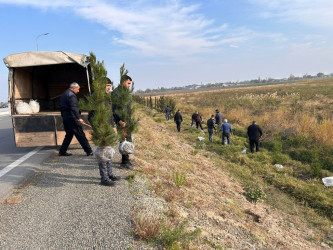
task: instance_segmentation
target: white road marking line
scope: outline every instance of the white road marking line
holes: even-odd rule
[[[45,148],[42,146],[40,147],[36,147],[36,148],[25,155],[18,159],[14,162],[4,168],[5,169],[0,170],[0,177],[1,177],[16,167],[29,158],[33,155],[35,154],[43,148]]]

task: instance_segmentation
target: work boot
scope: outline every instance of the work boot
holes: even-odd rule
[[[93,156],[93,152],[92,151],[88,153],[85,154],[88,156]]]
[[[120,179],[121,178],[113,174],[109,176],[109,179],[113,181],[119,181]]]
[[[59,156],[71,156],[73,154],[69,153],[65,152],[66,153],[59,153]]]
[[[102,181],[100,184],[104,186],[114,186],[114,182],[110,180],[106,181]]]
[[[133,170],[133,167],[128,163],[121,163],[121,167],[131,170]]]

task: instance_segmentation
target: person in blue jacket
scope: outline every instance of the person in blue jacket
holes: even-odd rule
[[[224,119],[224,123],[222,125],[220,129],[220,132],[222,132],[222,145],[225,145],[225,139],[227,139],[227,144],[230,144],[230,134],[232,134],[232,130],[231,126],[228,122],[227,119]]]
[[[171,108],[167,105],[166,109],[165,110],[166,116],[166,120],[169,120],[170,118],[171,112]]]

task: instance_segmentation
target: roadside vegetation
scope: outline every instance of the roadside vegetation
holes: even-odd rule
[[[333,87],[333,80],[317,80],[285,85],[235,89],[167,96],[177,101],[177,106],[182,112],[184,120],[181,133],[177,133],[175,124],[171,121],[165,121],[164,114],[145,107],[139,109],[144,128],[139,130],[136,159],[141,167],[136,176],[143,175],[150,180],[150,187],[154,196],[163,198],[168,205],[164,213],[156,215],[154,221],[160,226],[155,235],[148,238],[160,243],[163,237],[162,228],[169,227],[170,231],[180,229],[192,236],[187,238],[185,245],[180,236],[165,248],[171,249],[184,248],[215,249],[243,247],[247,244],[257,247],[310,247],[333,247],[333,190],[324,186],[321,177],[333,176],[333,160],[332,156],[333,136]],[[216,134],[212,143],[208,141],[208,135],[203,133],[189,125],[192,113],[198,109],[206,121],[216,108],[220,109],[223,117],[228,119],[234,130],[230,146],[222,146],[220,137]],[[245,149],[249,149],[246,130],[254,119],[263,129],[264,137],[261,143],[261,152],[253,154],[241,152]],[[202,136],[206,139],[200,142],[197,136]],[[289,236],[280,234],[284,230]],[[274,164],[281,164],[282,169]]]

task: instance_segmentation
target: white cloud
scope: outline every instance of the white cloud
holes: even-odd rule
[[[333,1],[329,0],[319,0],[315,1],[311,0],[269,0],[271,1],[263,0],[248,0],[249,2],[260,6],[258,12],[262,17],[267,18],[276,18],[281,21],[288,22],[295,22],[307,25],[308,26],[313,26],[326,27],[333,28]]]
[[[83,18],[97,22],[110,30],[119,32],[116,39],[112,40],[116,43],[129,46],[136,49],[137,52],[146,56],[156,56],[177,57],[193,55],[214,49],[216,50],[223,45],[229,46],[231,44],[240,43],[247,40],[246,36],[239,34],[231,34],[227,24],[216,23],[214,19],[209,19],[199,12],[200,5],[194,4],[182,4],[181,1],[165,1],[160,4],[150,1],[133,1],[130,7],[125,6],[119,1],[108,2],[103,0],[87,1],[81,1],[67,0],[55,1],[45,0],[41,1],[35,0],[0,0],[1,3],[31,6],[45,10],[45,8],[53,8],[72,7],[70,9]]]

